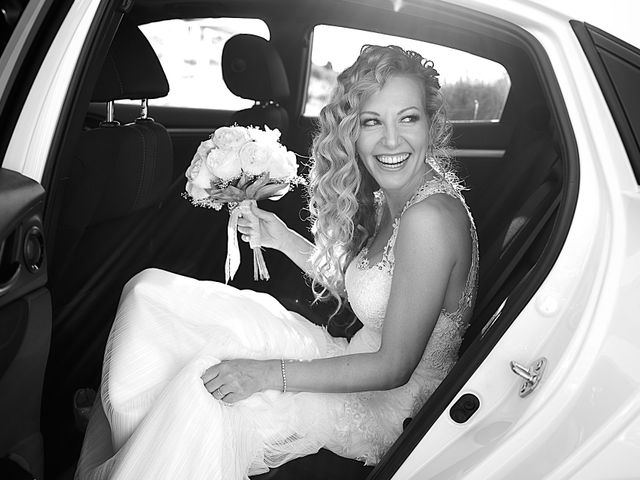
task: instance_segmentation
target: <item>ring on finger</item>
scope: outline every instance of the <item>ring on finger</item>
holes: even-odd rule
[[[215,391],[214,389],[213,395],[215,398],[222,399],[224,396],[223,392],[221,390],[219,386]]]

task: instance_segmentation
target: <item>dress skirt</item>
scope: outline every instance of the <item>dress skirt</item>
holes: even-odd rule
[[[125,286],[106,348],[100,392],[93,409],[76,475],[80,479],[243,479],[298,457],[314,453],[323,447],[344,454],[347,431],[342,421],[348,412],[347,394],[289,393],[266,391],[231,405],[215,399],[206,389],[201,378],[206,369],[222,360],[242,358],[265,359],[311,359],[377,349],[379,343],[363,331],[357,344],[350,345],[345,339],[331,337],[326,330],[287,310],[269,295],[209,281],[201,281],[150,268],[135,276]],[[350,456],[355,458],[366,452],[366,442],[352,440]]]

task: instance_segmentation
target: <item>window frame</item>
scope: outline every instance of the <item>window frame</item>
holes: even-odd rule
[[[619,133],[637,182],[640,185],[640,125],[638,125],[638,133],[634,131],[623,102],[617,90],[616,85],[601,55],[601,50],[624,60],[640,69],[640,49],[588,23],[571,20],[570,24],[576,35],[596,78]]]

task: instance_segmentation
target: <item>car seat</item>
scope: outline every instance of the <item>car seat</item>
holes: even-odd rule
[[[52,343],[45,386],[45,409],[52,412],[45,415],[46,419],[58,418],[61,413],[71,415],[72,393],[81,386],[95,385],[100,369],[104,347],[122,287],[130,277],[145,267],[153,249],[152,219],[170,183],[173,165],[171,140],[165,128],[146,115],[146,99],[165,96],[169,89],[166,77],[152,47],[137,26],[122,21],[106,57],[91,98],[92,102],[107,102],[107,119],[97,128],[85,129],[80,133],[68,174],[56,187],[60,200],[60,213],[56,227],[50,273],[53,313]],[[142,100],[141,118],[123,126],[113,118],[113,101],[122,99]]]
[[[493,178],[491,185],[481,186],[486,193],[471,208],[475,215],[480,246],[480,268],[478,293],[472,321],[463,341],[461,354],[489,322],[495,320],[496,313],[516,283],[522,279],[535,263],[540,252],[546,241],[549,226],[559,204],[562,183],[560,157],[549,118],[549,113],[545,106],[537,105],[527,110],[505,152],[503,167]]]

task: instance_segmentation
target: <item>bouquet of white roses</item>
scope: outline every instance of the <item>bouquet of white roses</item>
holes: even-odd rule
[[[228,246],[225,267],[225,275],[227,283],[235,275],[240,263],[240,257],[237,239],[237,227],[239,211],[236,207],[243,203],[265,199],[280,199],[292,185],[304,182],[297,174],[296,155],[279,143],[280,131],[276,130],[234,126],[217,128],[209,139],[200,144],[187,171],[186,197],[195,205],[220,210],[226,203],[230,212],[228,231]],[[259,239],[253,238],[251,244],[254,256],[254,278],[268,280],[269,276],[259,244]]]

